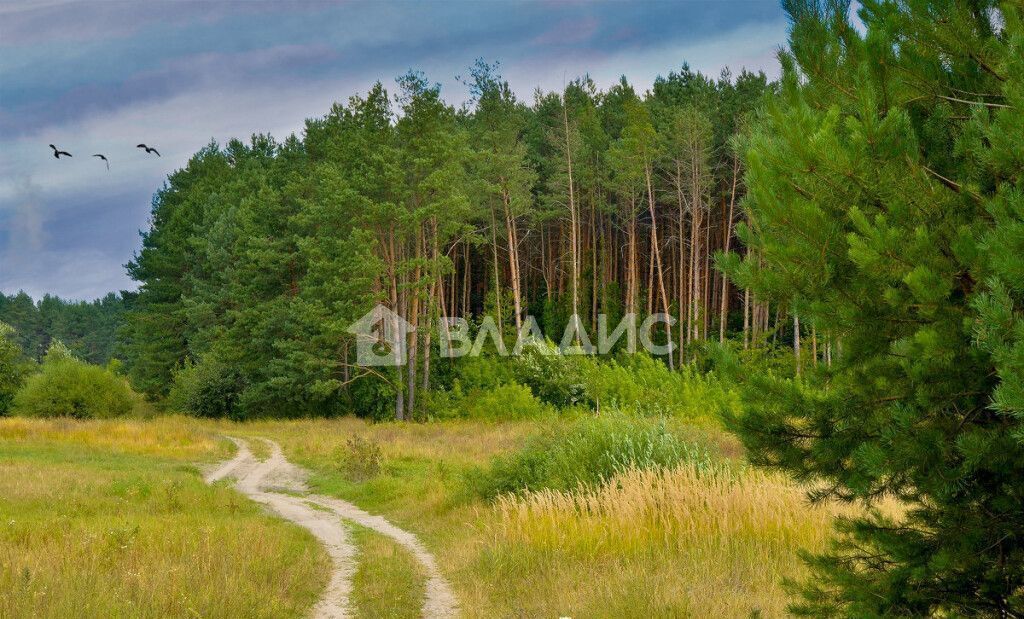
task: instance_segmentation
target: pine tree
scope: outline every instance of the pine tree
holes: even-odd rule
[[[867,30],[862,35],[849,22],[849,2],[786,2],[793,23],[790,53],[782,54],[782,88],[758,120],[746,152],[749,221],[738,234],[752,251],[745,263],[733,256],[723,264],[739,284],[783,308],[796,304],[800,318],[838,344],[833,366],[804,367],[804,377],[754,376],[746,384],[747,414],[732,420],[756,464],[778,467],[813,485],[812,498],[846,501],[869,508],[863,515],[839,519],[837,540],[830,552],[809,558],[813,573],[795,610],[804,614],[838,616],[1021,616],[1024,612],[1024,422],[1022,414],[1022,216],[1022,9],[1012,3],[933,1],[888,2],[867,0],[859,14]],[[886,496],[905,506],[896,511],[878,509]]]

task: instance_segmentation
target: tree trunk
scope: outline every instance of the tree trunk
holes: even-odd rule
[[[732,183],[730,200],[728,212],[725,222],[724,242],[723,245],[725,254],[728,254],[730,250],[736,193],[739,166],[738,159],[734,154]],[[729,304],[729,283],[725,273],[722,273],[720,294],[721,300],[719,322],[719,335],[720,343],[724,343]]]

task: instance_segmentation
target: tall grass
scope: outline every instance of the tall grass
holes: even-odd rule
[[[605,485],[567,490],[543,490],[522,496],[502,495],[496,502],[493,519],[484,526],[488,549],[477,569],[497,571],[493,579],[509,578],[509,598],[534,602],[521,610],[528,615],[554,611],[588,617],[692,616],[713,617],[745,617],[753,613],[771,617],[784,615],[787,598],[780,581],[803,573],[796,549],[821,549],[830,533],[830,509],[808,506],[802,490],[777,475],[731,467],[686,463],[671,469],[628,469]]]
[[[630,469],[654,469],[674,466],[684,460],[702,463],[709,461],[709,453],[696,445],[683,442],[667,429],[664,423],[620,415],[584,417],[568,425],[557,426],[531,438],[521,450],[495,458],[489,469],[470,478],[478,493],[488,499],[504,493],[520,493],[545,489],[570,489],[582,485],[599,485],[617,474]]]
[[[329,568],[325,554],[306,531],[266,515],[262,509],[224,485],[209,487],[201,480],[196,463],[226,456],[224,443],[185,419],[173,418],[148,421],[99,421],[0,419],[0,617],[301,617],[319,597]]]
[[[664,429],[680,444],[703,446],[667,468],[621,468],[602,483],[505,495],[492,502],[464,492],[463,474],[473,467],[487,467],[495,456],[511,457],[528,446],[538,432],[572,434],[573,420],[555,420],[491,423],[456,421],[425,424],[368,424],[356,418],[219,424],[226,434],[267,436],[279,441],[289,457],[314,470],[311,482],[318,492],[340,496],[419,534],[456,590],[464,617],[746,617],[759,612],[762,617],[784,616],[788,600],[781,583],[784,577],[799,577],[805,570],[797,555],[800,549],[821,550],[830,533],[831,507],[808,505],[803,488],[778,475],[745,468],[736,462],[740,455],[734,439],[709,424],[688,425],[671,420]],[[380,443],[383,461],[380,473],[357,484],[336,463],[336,454],[353,435]],[[657,437],[658,422],[633,420]]]

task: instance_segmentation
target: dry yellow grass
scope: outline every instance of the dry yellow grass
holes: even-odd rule
[[[494,517],[483,528],[491,564],[502,571],[520,571],[528,565],[531,577],[510,586],[535,591],[528,597],[538,602],[519,607],[528,615],[548,609],[585,617],[661,616],[745,617],[756,611],[771,617],[783,615],[787,599],[780,580],[803,572],[796,555],[797,548],[820,549],[830,531],[830,510],[808,505],[801,490],[779,476],[755,471],[732,472],[726,466],[716,470],[684,466],[671,471],[629,471],[602,488],[563,492],[544,491],[521,497],[502,497],[494,507]]]
[[[325,554],[305,531],[273,518],[226,486],[207,487],[194,463],[222,458],[226,447],[192,421],[180,417],[146,421],[91,421],[0,419],[0,617],[295,617],[303,615],[317,598],[326,580],[327,566]]]
[[[216,460],[225,457],[230,451],[230,443],[209,432],[197,419],[181,415],[160,417],[146,420],[136,419],[120,419],[84,421],[67,418],[39,419],[18,417],[0,418],[0,442],[12,445],[19,443],[53,447],[60,445],[120,454],[133,454],[171,457],[191,462]]]

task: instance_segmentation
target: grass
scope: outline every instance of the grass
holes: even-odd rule
[[[526,616],[621,617],[671,616],[712,617],[782,616],[788,601],[781,579],[804,574],[797,549],[820,550],[828,539],[832,510],[808,505],[803,490],[781,476],[744,468],[736,441],[711,424],[670,423],[670,429],[680,440],[704,446],[722,466],[685,462],[676,468],[626,472],[607,484],[587,489],[549,490],[485,501],[468,489],[464,477],[499,454],[514,452],[530,442],[530,437],[550,425],[551,420],[498,423],[456,421],[425,424],[368,424],[354,418],[219,424],[224,432],[269,437],[280,442],[288,457],[314,471],[310,482],[316,491],[345,498],[420,535],[455,589],[465,617]],[[355,436],[381,445],[382,461],[379,474],[362,481],[349,473],[347,440]],[[419,599],[409,590],[407,599]]]
[[[0,419],[0,578],[0,617],[299,617],[316,601],[326,581],[327,557],[306,531],[265,515],[261,509],[222,484],[211,488],[202,482],[196,463],[223,459],[231,448],[185,418],[161,418],[149,421],[92,421]]]
[[[597,488],[568,491],[543,491],[522,497],[507,495],[498,500],[493,518],[481,529],[487,549],[474,564],[476,571],[489,573],[492,580],[509,582],[500,602],[505,608],[518,603],[527,616],[551,610],[588,617],[657,616],[741,617],[756,614],[773,617],[784,615],[787,599],[779,578],[802,574],[794,553],[795,548],[821,548],[829,531],[829,510],[807,506],[802,492],[780,477],[724,467],[713,470],[686,464],[672,470],[634,470],[618,476],[614,483]],[[580,589],[574,582],[591,582],[597,585]],[[528,565],[527,578],[508,578],[523,571]]]
[[[325,558],[304,532],[261,514],[260,510],[223,486],[205,487],[192,463],[226,458],[231,446],[216,434],[276,439],[289,459],[311,470],[310,484],[315,492],[342,497],[419,535],[456,591],[464,616],[681,617],[782,616],[788,601],[781,580],[805,574],[797,550],[821,550],[829,535],[834,508],[808,505],[803,490],[783,477],[744,467],[737,442],[710,423],[668,422],[668,430],[682,442],[699,447],[709,458],[682,460],[672,467],[625,471],[603,484],[552,488],[482,500],[467,480],[498,456],[519,452],[537,434],[572,422],[554,419],[509,422],[459,421],[369,424],[354,418],[236,423],[175,417],[141,422],[89,422],[0,420],[0,496],[11,498],[0,506],[0,616],[169,616],[297,616],[310,607],[325,583]],[[419,567],[405,550],[375,532],[353,527],[360,554],[352,601],[359,617],[418,617],[425,582]]]
[[[350,528],[359,551],[358,568],[354,577],[352,601],[356,617],[371,619],[415,619],[419,617],[425,591],[425,576],[420,566],[410,553],[389,538],[364,527],[352,524]]]

